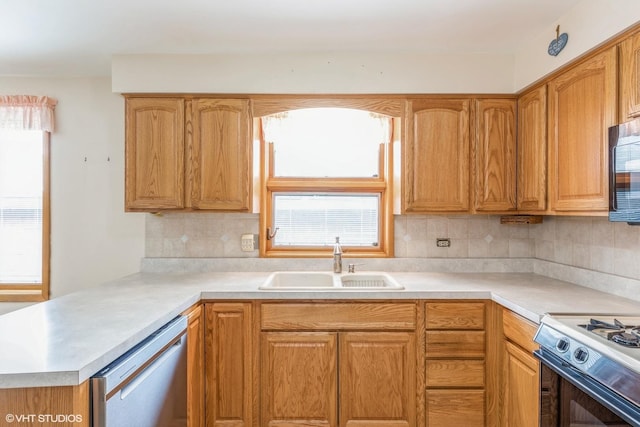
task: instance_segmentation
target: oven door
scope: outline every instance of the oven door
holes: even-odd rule
[[[629,426],[640,427],[640,408],[620,396],[583,373],[572,367],[564,361],[551,353],[542,348],[533,353],[541,362],[541,388],[540,392],[541,412],[540,423],[541,427],[584,427],[607,426]]]

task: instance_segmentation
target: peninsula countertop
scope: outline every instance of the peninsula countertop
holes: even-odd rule
[[[607,313],[640,314],[640,302],[532,273],[458,273],[396,272],[389,273],[406,289],[398,291],[383,290],[293,291],[259,290],[260,286],[271,272],[221,272],[217,273],[139,273],[34,305],[0,316],[0,388],[79,385],[154,331],[200,300],[350,300],[485,299],[490,299],[536,323],[546,313]]]

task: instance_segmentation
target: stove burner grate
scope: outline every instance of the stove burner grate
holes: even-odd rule
[[[614,323],[610,323],[595,319],[590,319],[590,323],[579,325],[579,326],[599,336],[623,346],[633,348],[640,348],[640,326],[628,326],[624,324],[616,319],[614,319]]]
[[[636,333],[622,332],[612,336],[611,340],[621,345],[628,347],[636,347],[636,348],[640,347],[640,337]]]

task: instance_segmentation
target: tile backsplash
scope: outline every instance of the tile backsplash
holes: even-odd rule
[[[640,280],[640,228],[621,223],[611,223],[601,217],[545,217],[543,224],[531,225],[501,225],[499,216],[475,215],[446,216],[424,215],[404,215],[395,217],[395,258],[531,258]],[[258,214],[218,213],[167,213],[160,215],[146,215],[146,258],[256,258],[259,251],[242,252],[240,235],[248,233],[258,234]],[[451,246],[447,248],[436,247],[436,238],[450,238]]]
[[[609,274],[636,279],[640,279],[640,226],[631,226],[625,223],[611,223],[606,218],[596,217],[545,217],[544,223],[531,229],[531,235],[535,245],[535,258]]]
[[[249,233],[257,234],[259,227],[259,218],[257,214],[218,213],[164,213],[158,215],[149,213],[146,217],[146,239],[145,253],[146,257],[186,258],[217,258],[258,257],[258,251],[246,252],[241,251],[241,235]]]

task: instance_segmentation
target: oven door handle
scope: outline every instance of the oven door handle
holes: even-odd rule
[[[635,427],[640,427],[640,409],[619,395],[599,383],[586,374],[580,371],[562,359],[543,349],[534,350],[534,356],[540,360],[543,364],[568,381],[602,405]]]

